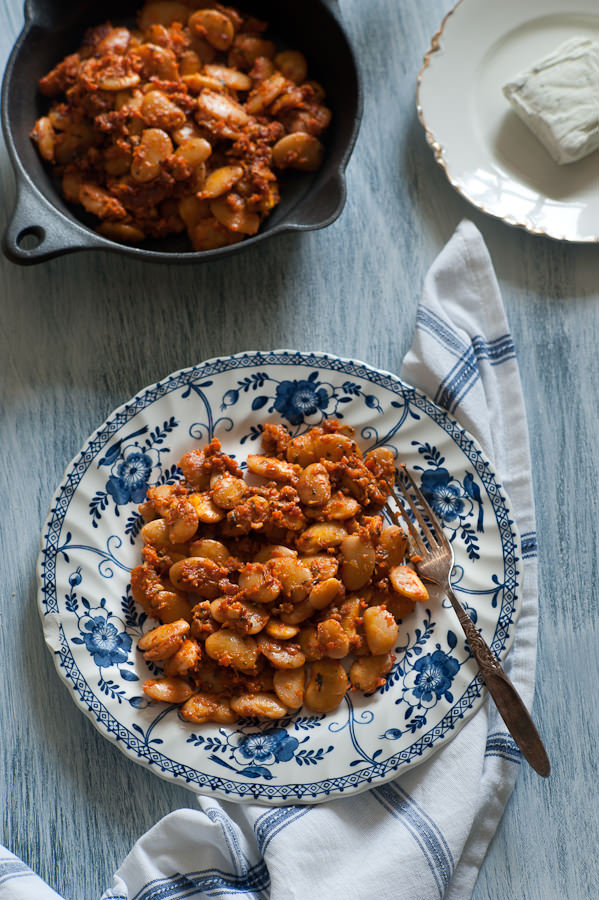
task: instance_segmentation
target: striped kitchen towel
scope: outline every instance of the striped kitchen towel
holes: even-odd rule
[[[197,808],[179,810],[165,817],[139,839],[101,900],[197,900],[214,897],[249,900],[311,900],[325,895],[350,900],[467,900],[518,773],[521,756],[488,697],[482,706],[446,745],[430,759],[392,781],[358,795],[318,805],[271,808],[254,804],[241,805],[200,797]],[[537,618],[536,540],[527,427],[516,357],[491,262],[481,236],[471,222],[463,221],[428,273],[417,315],[414,342],[404,361],[402,377],[429,395],[478,439],[509,495],[522,539],[522,609],[505,668],[528,705],[532,703],[535,671]],[[58,896],[8,851],[0,851],[0,900],[55,900]]]

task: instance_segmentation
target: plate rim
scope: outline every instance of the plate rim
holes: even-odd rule
[[[478,200],[473,197],[451,173],[444,156],[445,148],[427,123],[421,100],[421,92],[422,82],[427,70],[434,64],[436,54],[442,50],[441,43],[448,23],[459,7],[466,4],[470,0],[457,0],[444,16],[438,30],[434,33],[428,50],[425,55],[417,77],[416,90],[416,105],[418,118],[424,130],[427,143],[432,149],[435,160],[444,172],[447,179],[456,192],[472,205],[494,219],[537,236],[542,236],[564,244],[594,245],[599,243],[599,228],[596,236],[580,237],[569,237],[552,233],[551,230],[536,227],[526,219],[521,221],[515,216],[504,216],[488,208]]]
[[[383,776],[371,775],[362,777],[358,786],[347,785],[348,775],[332,776],[311,784],[304,783],[273,786],[274,795],[264,794],[269,785],[228,781],[236,789],[235,794],[212,783],[227,784],[226,779],[200,772],[185,763],[170,759],[176,772],[165,771],[155,764],[151,751],[142,756],[112,729],[107,728],[98,712],[98,700],[73,659],[77,671],[95,702],[92,708],[77,691],[73,680],[65,670],[60,651],[49,636],[52,629],[60,639],[60,628],[55,629],[59,613],[44,609],[45,560],[51,524],[57,512],[56,507],[77,463],[81,462],[92,443],[118,415],[127,412],[149,393],[163,387],[183,376],[198,372],[208,366],[237,359],[259,360],[264,357],[283,355],[314,361],[315,367],[323,359],[365,369],[367,373],[389,378],[410,391],[441,414],[468,442],[482,461],[485,468],[490,469],[506,512],[514,556],[514,598],[508,625],[509,632],[498,657],[503,660],[512,647],[521,607],[522,573],[523,561],[520,544],[520,534],[509,497],[490,460],[477,439],[423,391],[411,385],[397,374],[354,358],[344,357],[324,351],[308,351],[286,348],[269,350],[247,350],[234,354],[214,357],[174,371],[163,378],[141,389],[131,398],[111,411],[101,425],[93,430],[67,465],[51,499],[40,533],[40,547],[36,564],[37,590],[37,605],[42,624],[44,641],[53,659],[55,668],[76,707],[90,720],[96,731],[116,745],[129,759],[169,782],[201,795],[211,796],[232,802],[259,802],[269,806],[298,803],[313,805],[360,793],[408,772],[440,751],[455,734],[482,705],[487,693],[479,672],[466,686],[460,699],[462,710],[455,713],[457,702],[428,730],[437,729],[451,716],[452,722],[444,729],[443,740],[434,740],[427,749],[426,733],[419,739],[425,744],[420,753],[394,766],[388,765]],[[185,775],[186,769],[205,778],[201,785]],[[498,629],[502,627],[501,614],[495,624],[492,645],[496,642]],[[122,423],[107,438],[107,442],[127,423]],[[129,727],[115,720],[117,725],[129,734]],[[100,702],[109,719],[114,715]],[[505,566],[505,546],[502,539],[502,555]],[[280,362],[264,362],[268,365],[286,365]],[[66,511],[57,534],[61,533]],[[77,490],[77,485],[73,490],[70,500]],[[454,444],[454,437],[446,432]]]

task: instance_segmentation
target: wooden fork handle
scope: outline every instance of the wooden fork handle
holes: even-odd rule
[[[550,773],[550,763],[541,739],[529,713],[515,688],[495,656],[476,628],[452,590],[448,588],[445,592],[453,607],[461,624],[473,655],[479,665],[480,673],[508,730],[525,758],[536,772],[546,778]]]

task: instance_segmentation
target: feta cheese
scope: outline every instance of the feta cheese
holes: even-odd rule
[[[558,164],[572,163],[599,149],[599,42],[583,37],[575,37],[562,44],[554,51],[540,60],[530,69],[517,76],[503,87],[503,92],[515,111],[542,143]]]

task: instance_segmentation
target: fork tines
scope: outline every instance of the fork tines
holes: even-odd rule
[[[444,544],[446,539],[435,515],[427,501],[404,464],[400,464],[395,483],[401,493],[399,497],[397,491],[392,492],[399,511],[407,526],[411,537],[420,554],[425,554],[428,549],[414,523],[414,519],[418,524],[431,550],[437,549]],[[394,511],[387,503],[387,509],[393,521],[399,526],[399,521]],[[424,513],[424,515],[415,503],[412,495],[413,494]],[[412,514],[413,520],[406,508],[406,502]]]

